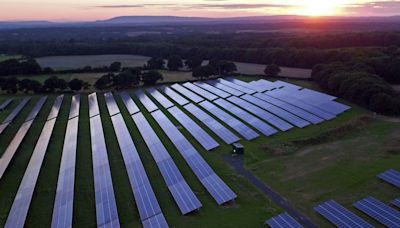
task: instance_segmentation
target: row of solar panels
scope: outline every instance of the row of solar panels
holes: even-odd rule
[[[356,227],[364,228],[369,227],[374,227],[374,226],[333,200],[329,200],[314,207],[314,210],[333,224],[338,227],[347,227],[351,228]],[[369,196],[353,204],[354,207],[377,221],[387,227],[400,227],[400,211],[394,208],[389,206],[373,197]],[[287,213],[283,213],[268,220],[265,222],[271,227],[302,227],[302,225]],[[400,178],[400,172],[393,169],[390,169],[378,175],[378,178],[399,188]],[[391,202],[392,205],[400,209],[400,197]]]

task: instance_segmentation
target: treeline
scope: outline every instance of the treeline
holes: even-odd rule
[[[79,91],[83,89],[88,89],[91,85],[87,82],[83,81],[79,79],[73,79],[68,82],[63,79],[59,78],[56,76],[51,76],[42,83],[36,80],[28,79],[24,79],[20,80],[15,77],[0,77],[0,89],[10,94],[14,94],[18,92],[27,93],[45,93],[64,92],[68,90],[75,91],[75,92]]]
[[[329,64],[317,65],[313,68],[312,79],[320,85],[324,89],[329,91],[336,96],[344,98],[376,112],[389,115],[400,115],[400,98],[386,81],[374,73],[373,69],[368,65],[360,62],[348,64],[338,62]]]

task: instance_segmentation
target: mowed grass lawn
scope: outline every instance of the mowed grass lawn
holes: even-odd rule
[[[351,207],[351,204],[370,194],[387,203],[398,196],[398,190],[376,178],[375,175],[390,168],[400,169],[400,124],[374,119],[369,112],[354,105],[351,110],[333,120],[321,124],[279,133],[268,138],[260,137],[251,141],[241,141],[245,146],[245,167],[285,198],[297,209],[308,216],[319,226],[326,227],[331,225],[312,210],[315,205],[329,199],[334,199],[375,225],[379,225]],[[238,195],[236,203],[225,206],[218,206],[194,175],[182,157],[156,122],[131,92],[132,96],[168,150],[184,177],[203,205],[199,213],[186,216],[181,216],[145,143],[119,97],[115,96],[123,116],[138,150],[162,210],[171,227],[262,227],[264,220],[282,211],[245,179],[234,172],[223,160],[223,156],[229,155],[232,148],[224,143],[193,116],[183,110],[215,139],[222,145],[211,152],[205,151],[185,129],[180,129],[216,172]],[[67,95],[65,99],[45,158],[27,220],[27,226],[50,226],[62,148],[71,96]],[[87,103],[87,97],[82,95],[78,143],[74,209],[74,227],[91,227],[96,225],[92,165]],[[140,221],[119,147],[103,96],[98,95],[103,123],[120,221],[123,227],[140,227]],[[51,96],[23,142],[0,184],[0,213],[0,226],[3,226],[34,146],[54,97]],[[0,137],[2,152],[13,136],[38,97],[35,96],[17,119]],[[13,103],[6,111],[0,114],[0,121],[4,119],[6,114],[17,104]],[[314,89],[315,85],[305,82],[291,81]],[[165,110],[160,108],[178,126],[177,121]],[[248,81],[257,78],[239,77]]]

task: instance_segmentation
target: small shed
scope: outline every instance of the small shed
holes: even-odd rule
[[[244,146],[242,144],[238,143],[233,143],[235,144],[231,144],[233,145],[233,149],[232,154],[237,155],[243,155],[244,153]]]

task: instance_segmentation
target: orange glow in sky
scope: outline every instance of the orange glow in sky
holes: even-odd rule
[[[289,0],[282,1],[274,0],[252,0],[246,2],[242,0],[78,0],[0,0],[0,20],[40,20],[63,21],[79,21],[105,19],[118,16],[148,15],[169,16],[217,17],[259,16],[268,15],[295,15],[318,16],[333,16],[337,15],[356,16],[388,16],[400,14],[400,1],[374,0]]]

